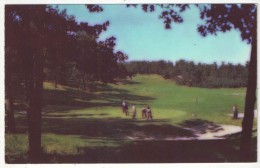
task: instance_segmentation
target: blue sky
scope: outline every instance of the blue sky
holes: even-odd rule
[[[110,25],[107,31],[101,34],[100,40],[103,40],[111,36],[115,36],[117,40],[116,50],[124,51],[129,57],[129,61],[134,60],[169,60],[174,62],[181,59],[190,60],[195,62],[210,63],[214,62],[221,63],[222,61],[226,62],[245,64],[245,62],[249,60],[251,46],[241,40],[239,32],[235,30],[225,33],[220,33],[216,36],[212,36],[202,37],[196,30],[197,26],[201,21],[199,17],[199,13],[196,8],[192,8],[183,13],[184,23],[172,25],[172,29],[168,30],[164,28],[163,20],[159,20],[159,11],[152,13],[144,13],[140,8],[136,9],[132,7],[127,9],[125,5],[103,5],[104,11],[100,13],[89,13],[84,5],[60,5],[61,10],[67,8],[67,13],[75,16],[77,21],[83,21],[92,24],[101,23],[108,20],[110,21]]]

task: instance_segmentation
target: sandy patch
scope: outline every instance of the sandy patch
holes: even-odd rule
[[[209,130],[205,133],[199,134],[201,133],[196,134],[196,133],[194,134],[198,136],[197,137],[196,139],[202,140],[205,139],[203,140],[210,139],[225,139],[224,136],[231,134],[238,133],[242,131],[242,128],[240,126],[226,125],[220,125],[221,129],[219,131],[215,131],[213,132]]]
[[[182,128],[184,129],[192,131],[194,136],[186,137],[188,136],[182,137],[170,136],[168,135],[164,136],[160,136],[160,138],[157,137],[159,136],[148,136],[143,132],[137,132],[131,135],[125,136],[124,139],[133,140],[170,140],[168,141],[175,140],[206,140],[221,139],[225,139],[225,136],[228,135],[238,133],[242,131],[242,129],[240,126],[228,125],[218,125],[218,128],[216,129],[212,129],[210,128],[206,130],[202,131],[201,131],[196,128]]]

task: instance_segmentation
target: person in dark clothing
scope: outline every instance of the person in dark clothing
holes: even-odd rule
[[[235,104],[232,109],[233,113],[233,119],[238,119],[238,109],[236,104]]]
[[[129,115],[128,110],[128,105],[126,103],[125,108],[125,113],[127,117]]]
[[[142,118],[147,118],[146,110],[148,110],[146,108],[142,108]]]

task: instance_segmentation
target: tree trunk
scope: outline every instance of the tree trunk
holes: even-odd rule
[[[86,91],[87,89],[86,81],[85,76],[85,75],[82,71],[81,75],[82,73],[82,81],[83,87],[83,91]]]
[[[5,88],[6,86],[5,93],[6,97],[5,98],[5,104],[6,122],[7,127],[6,131],[9,132],[14,133],[15,131],[15,121],[13,107],[13,89],[12,84],[13,86],[13,81],[11,79],[12,73],[7,73],[7,71],[6,70],[5,79]]]
[[[54,73],[54,84],[56,90],[58,87],[58,72],[57,68],[55,68]]]
[[[30,72],[29,87],[28,86],[29,91],[28,108],[28,124],[29,144],[29,161],[32,163],[36,163],[41,161],[42,148],[41,147],[41,113],[42,101],[43,81],[43,67],[42,60],[41,56],[37,57],[33,57],[32,71]]]
[[[6,111],[7,117],[6,115],[7,128],[7,132],[9,132],[14,133],[16,129],[15,128],[15,121],[13,109],[13,97],[9,92],[8,94],[5,101],[6,101],[5,103],[6,107]]]
[[[59,88],[58,87],[58,85],[57,76],[55,74],[55,80],[54,81],[55,85],[55,89]]]
[[[253,36],[251,52],[249,67],[248,80],[246,96],[245,105],[245,111],[243,120],[242,125],[242,133],[240,145],[240,161],[243,162],[248,162],[253,161],[252,159],[251,140],[252,136],[252,132],[254,116],[254,109],[256,98],[256,93],[257,65],[257,48],[256,33],[255,36]]]
[[[41,162],[42,158],[41,137],[41,109],[42,105],[43,83],[43,61],[46,56],[46,49],[47,43],[46,38],[45,24],[43,18],[45,18],[46,9],[46,5],[29,5],[24,7],[23,11],[25,15],[22,20],[23,34],[21,39],[24,40],[21,42],[22,46],[21,55],[23,58],[23,65],[25,70],[27,106],[28,132],[29,147],[28,156],[28,163],[37,163]],[[32,13],[35,13],[35,15],[31,16]]]

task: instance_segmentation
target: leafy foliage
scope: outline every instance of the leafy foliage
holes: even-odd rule
[[[251,42],[256,30],[256,5],[252,4],[231,4],[233,5],[228,4],[225,4],[221,5],[203,5],[205,6],[198,5],[198,6],[200,10],[200,18],[205,21],[205,24],[201,25],[198,26],[198,30],[199,32],[202,36],[206,36],[208,34],[215,34],[220,31],[223,32],[229,31],[233,29],[237,29],[239,30],[241,34],[241,38],[249,43],[251,43]]]

